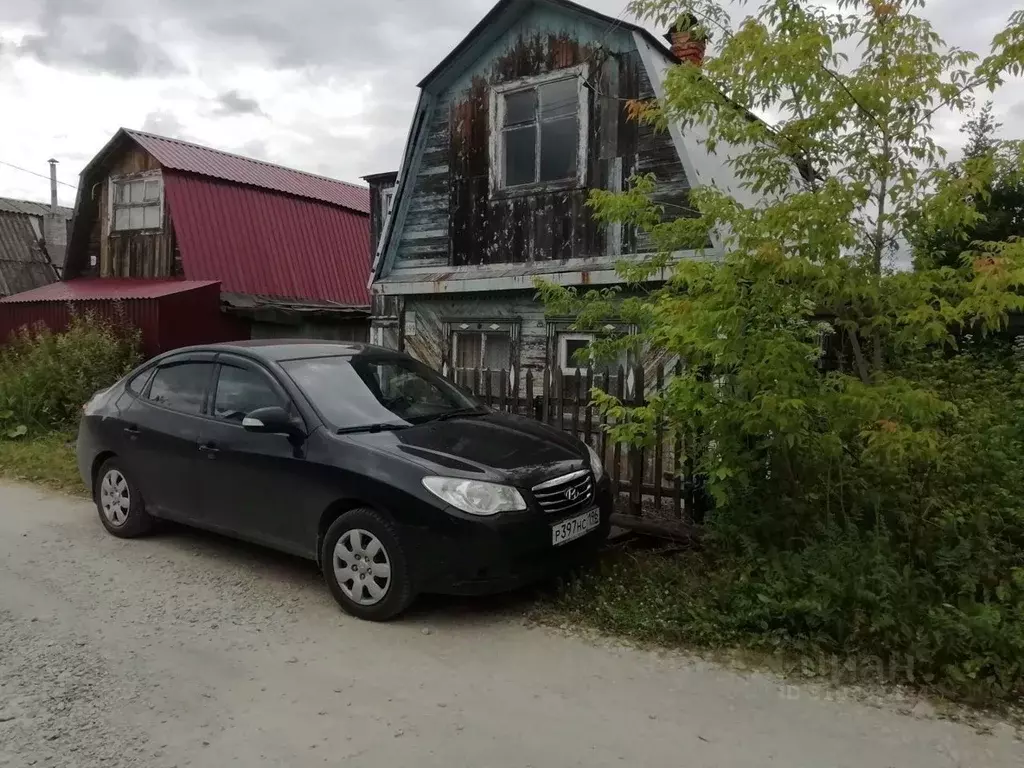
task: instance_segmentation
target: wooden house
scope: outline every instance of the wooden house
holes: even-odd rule
[[[370,267],[369,189],[183,141],[122,128],[83,170],[67,254],[65,280],[89,279],[177,280],[193,283],[220,282],[219,304],[234,329],[246,338],[313,337],[364,341],[368,336],[369,298],[366,282]],[[88,295],[97,295],[98,288],[90,287]]]
[[[549,368],[566,376],[575,373],[574,353],[592,342],[594,335],[572,331],[573,318],[549,316],[534,294],[537,276],[567,286],[607,286],[622,282],[614,269],[619,260],[649,256],[653,248],[643,233],[622,225],[599,225],[586,204],[591,189],[623,190],[632,175],[650,173],[657,179],[653,197],[674,217],[687,214],[688,189],[697,185],[717,184],[743,199],[745,194],[726,161],[735,148],[719,146],[715,155],[703,148],[699,129],[658,131],[627,118],[626,101],[661,96],[666,69],[684,59],[700,64],[705,44],[677,30],[660,39],[644,28],[603,15],[566,0],[502,0],[424,79],[399,173],[370,178],[372,200],[391,199],[374,232],[375,251],[371,340],[403,350],[442,370],[483,368],[513,370]],[[721,246],[717,235],[700,256],[714,258]],[[653,369],[659,362],[644,352],[636,362]],[[674,258],[694,258],[697,252],[679,252]],[[603,332],[627,331],[610,324]]]

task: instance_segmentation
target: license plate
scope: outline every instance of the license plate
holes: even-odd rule
[[[599,527],[600,523],[600,510],[595,508],[575,517],[570,518],[552,526],[552,546],[558,546],[576,539]]]

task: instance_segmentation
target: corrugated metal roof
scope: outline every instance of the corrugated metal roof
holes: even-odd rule
[[[42,217],[47,216],[50,212],[50,204],[0,197],[0,212],[19,213]],[[73,214],[73,209],[68,207],[58,206],[58,212],[63,215],[65,219],[70,219]]]
[[[22,213],[0,211],[0,296],[15,294],[49,284],[56,280],[57,276],[41,243],[43,222],[40,218]]]
[[[185,274],[189,280],[220,280],[224,291],[286,298],[328,301],[344,305],[367,306],[370,302],[367,284],[370,268],[369,218],[336,205],[188,174],[164,173],[164,183]]]
[[[155,135],[131,129],[122,130],[156,158],[165,169],[182,171],[253,186],[345,207],[366,214],[371,210],[368,188],[292,169],[175,139]]]
[[[185,292],[216,284],[217,280],[174,280],[99,278],[81,278],[73,280],[58,282],[19,294],[0,299],[0,303],[62,302],[147,299],[154,299]]]

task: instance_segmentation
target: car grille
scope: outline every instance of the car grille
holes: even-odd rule
[[[594,486],[591,473],[586,470],[580,470],[545,482],[533,487],[532,492],[538,504],[543,511],[554,514],[563,514],[583,509],[592,503],[594,496]]]

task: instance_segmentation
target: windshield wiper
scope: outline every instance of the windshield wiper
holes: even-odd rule
[[[410,425],[399,423],[375,423],[373,424],[340,428],[334,432],[339,435],[361,433],[378,433],[384,431],[395,431],[409,428]]]
[[[427,418],[426,421],[446,421],[453,418],[475,416],[480,416],[487,415],[490,411],[484,408],[478,407],[468,407],[449,411]]]

